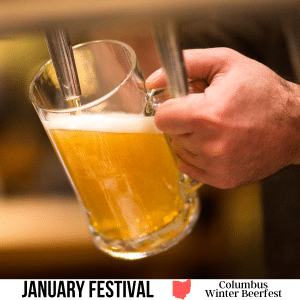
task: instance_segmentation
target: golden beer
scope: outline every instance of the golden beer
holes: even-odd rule
[[[81,96],[75,99],[65,98],[60,88],[59,79],[55,73],[55,69],[51,61],[45,64],[34,77],[30,87],[30,94],[33,104],[68,175],[75,192],[88,217],[91,231],[94,235],[93,240],[98,248],[112,256],[125,259],[137,259],[157,254],[176,244],[191,231],[199,215],[199,200],[196,190],[199,186],[189,178],[178,171],[175,160],[164,134],[156,128],[153,117],[147,116],[154,113],[157,106],[165,100],[164,94],[160,95],[161,90],[155,91],[146,90],[142,73],[136,55],[131,47],[121,42],[110,40],[106,41],[93,41],[73,47],[75,61],[80,84]]]
[[[188,195],[184,195],[184,191],[179,189],[178,180],[179,173],[173,156],[162,132],[156,128],[153,117],[145,117],[141,115],[111,114],[105,115],[79,114],[50,118],[45,124],[52,141],[86,210],[98,247],[114,256],[132,259],[142,257],[144,253],[160,246],[166,248],[166,243],[170,242],[170,246],[176,242],[176,236],[186,235],[187,225],[196,214],[197,204],[192,202]]]

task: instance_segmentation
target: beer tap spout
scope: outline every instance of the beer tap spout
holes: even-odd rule
[[[45,35],[49,52],[53,63],[58,80],[62,93],[64,97],[68,102],[70,107],[80,106],[80,99],[81,91],[76,67],[71,43],[68,32],[66,29],[59,27],[55,27],[45,30]]]
[[[167,79],[169,91],[170,95],[174,98],[178,98],[187,95],[189,90],[188,87],[186,72],[182,53],[179,42],[179,39],[177,33],[177,28],[175,22],[169,18],[165,21],[158,21],[155,23],[154,30],[157,45],[161,60]]]

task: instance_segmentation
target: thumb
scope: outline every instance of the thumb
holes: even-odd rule
[[[183,53],[184,61],[186,68],[188,79],[191,81],[198,79],[202,80],[206,80],[209,84],[212,80],[215,75],[221,72],[225,72],[228,68],[227,68],[232,61],[237,59],[238,56],[236,51],[228,48],[212,48],[210,49],[200,49],[184,50]],[[162,68],[156,71],[149,76],[146,81],[146,85],[149,89],[163,87],[167,85],[166,77]]]
[[[162,68],[160,68],[153,73],[147,78],[145,83],[147,88],[150,89],[152,89],[164,87],[167,85],[166,78],[164,72]]]
[[[234,61],[238,58],[237,52],[231,49],[225,48],[213,48],[209,49],[200,49],[186,50],[183,52],[184,60],[186,68],[187,75],[190,80],[202,79],[206,80],[209,84],[213,80],[214,76],[220,73],[224,73],[228,70],[228,66]]]

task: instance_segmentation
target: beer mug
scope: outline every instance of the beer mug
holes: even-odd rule
[[[174,245],[190,232],[197,219],[200,207],[196,192],[192,189],[190,180],[179,172],[176,165],[176,159],[169,147],[168,141],[163,133],[154,124],[154,112],[160,101],[159,92],[145,89],[144,79],[134,52],[128,45],[117,41],[93,41],[73,47],[82,96],[78,99],[69,102],[62,95],[52,62],[46,63],[35,76],[30,86],[30,97],[42,123],[65,170],[76,194],[86,213],[95,244],[98,248],[114,257],[126,259],[138,259],[159,253]]]

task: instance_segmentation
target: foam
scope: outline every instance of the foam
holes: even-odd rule
[[[115,113],[116,114],[96,115],[87,114],[69,115],[54,115],[48,116],[48,120],[43,122],[48,129],[62,129],[71,130],[94,131],[108,132],[129,133],[163,133],[154,125],[154,116],[146,117],[142,115]]]

